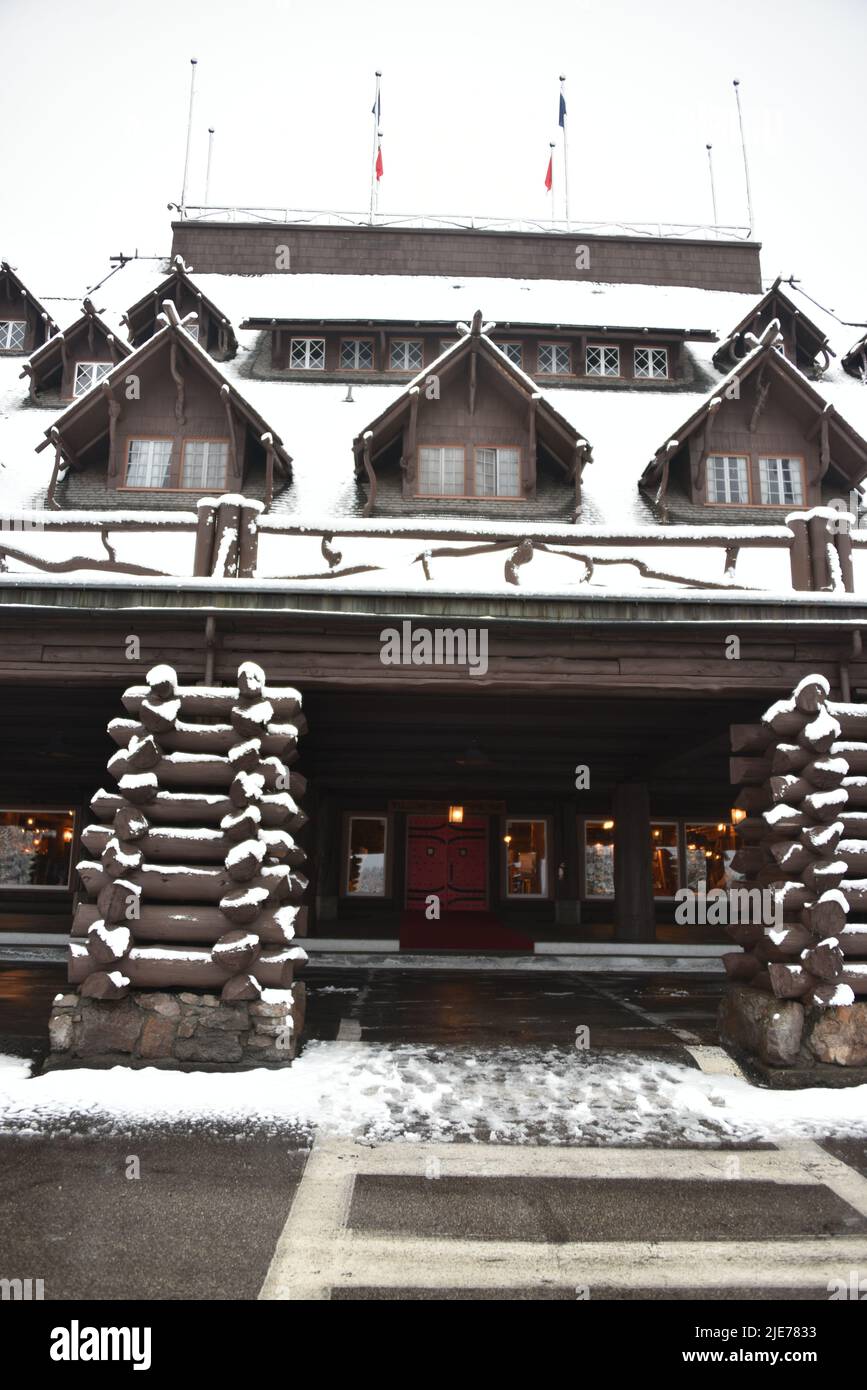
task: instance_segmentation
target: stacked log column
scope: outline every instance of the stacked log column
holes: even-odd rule
[[[787,1057],[772,1057],[773,1062],[829,1060],[856,1065],[867,1061],[867,1005],[851,1013],[857,996],[867,995],[867,879],[857,877],[867,865],[867,706],[831,703],[828,683],[823,676],[810,676],[800,683],[792,697],[769,708],[760,725],[733,727],[732,778],[745,784],[736,803],[748,814],[740,827],[743,846],[734,857],[733,868],[744,876],[737,888],[769,890],[777,920],[730,921],[727,931],[743,949],[723,958],[730,979],[777,1001],[797,1001],[803,1008],[789,1017],[801,1027],[797,1049],[790,1029]],[[727,1005],[729,1016],[738,1008],[759,1017],[755,1001],[743,996]],[[863,1046],[852,1039],[863,1028]],[[782,1015],[771,1012],[767,1018],[775,1023]]]
[[[304,725],[297,690],[266,688],[264,671],[252,662],[240,666],[237,687],[180,687],[173,669],[160,665],[149,672],[146,685],[129,689],[122,699],[130,717],[113,720],[108,730],[121,749],[109,762],[118,792],[99,790],[91,804],[100,822],[86,827],[82,841],[93,857],[77,866],[90,900],[76,911],[68,974],[83,1000],[119,1001],[145,990],[167,991],[193,1007],[202,1001],[189,991],[207,990],[218,1007],[249,1005],[252,1014],[284,1019],[280,1060],[292,1060],[303,1015],[303,987],[292,983],[307,954],[293,943],[306,929],[304,854],[292,836],[306,819],[297,802],[305,790],[304,778],[290,769]]]

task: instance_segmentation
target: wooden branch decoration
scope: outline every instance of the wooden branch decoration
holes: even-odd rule
[[[505,581],[514,585],[519,585],[519,567],[527,564],[532,560],[534,552],[533,542],[527,537],[520,544],[506,562],[504,569]]]
[[[178,366],[177,340],[173,337],[170,348],[170,371],[176,385],[175,418],[180,425],[185,423],[184,411],[185,397],[185,391],[184,378]]]
[[[369,494],[362,512],[362,516],[369,516],[372,512],[375,505],[377,492],[377,480],[371,457],[371,449],[372,431],[366,431],[363,437],[363,462],[369,485]]]

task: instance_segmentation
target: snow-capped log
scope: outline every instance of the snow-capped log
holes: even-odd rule
[[[760,963],[753,954],[744,952],[727,952],[722,957],[722,962],[729,979],[736,981],[748,982],[752,981],[761,968]]]
[[[173,727],[160,734],[159,743],[164,751],[184,751],[226,755],[237,742],[237,731],[229,724],[208,724],[177,721]],[[290,761],[297,756],[298,729],[294,723],[270,724],[267,731],[258,735],[262,756],[278,756]],[[109,724],[108,731],[120,748],[127,748],[132,739],[146,736],[149,732],[139,720],[117,718]]]
[[[222,986],[231,975],[212,959],[212,951],[189,947],[153,946],[133,947],[118,969],[133,988],[190,988],[211,989]],[[264,949],[249,971],[260,984],[272,988],[287,988],[292,984],[295,971],[303,966],[308,956],[300,947]],[[83,984],[98,966],[85,946],[77,941],[70,944],[69,983]]]
[[[87,933],[87,948],[92,958],[101,965],[115,964],[126,956],[132,945],[132,936],[127,926],[110,927],[102,919],[98,919],[89,926]]]
[[[230,722],[232,708],[239,703],[240,693],[237,688],[226,686],[178,686],[176,692],[181,704],[181,713],[184,718],[205,716],[226,723]],[[266,688],[265,693],[273,708],[275,719],[297,722],[294,717],[301,714],[301,694],[296,690],[285,686],[278,689]],[[124,707],[130,714],[138,714],[143,700],[149,698],[151,688],[143,685],[128,688],[121,697]]]
[[[79,993],[84,997],[102,1000],[113,1000],[123,998],[129,991],[130,981],[128,977],[119,970],[106,971],[97,969],[88,974],[81,984]],[[70,982],[72,977],[70,969]]]
[[[227,930],[227,916],[219,907],[196,905],[169,907],[148,905],[139,908],[138,915],[124,923],[137,943],[150,941],[159,942],[197,943],[213,945]],[[255,920],[255,931],[263,943],[277,945],[288,944],[295,939],[307,935],[307,907],[295,905],[286,905],[279,908],[267,907],[260,910]],[[71,931],[73,936],[86,936],[91,925],[102,919],[98,905],[82,903],[76,909]]]
[[[239,809],[228,796],[218,794],[157,792],[143,812],[151,823],[166,825],[186,825],[219,826],[226,817],[236,815]],[[288,791],[260,795],[255,805],[261,814],[261,824],[269,828],[283,828],[290,831],[301,827],[309,819]],[[115,792],[102,789],[91,799],[90,805],[95,815],[109,821],[122,806],[136,812],[140,808]]]
[[[219,830],[206,827],[152,827],[134,842],[138,857],[135,861],[127,854],[122,873],[138,867],[142,861],[183,863],[193,858],[204,864],[224,864],[236,843],[233,837]],[[257,867],[267,855],[295,865],[303,864],[305,855],[290,836],[281,830],[262,832],[261,842],[262,851],[254,851]],[[112,827],[93,824],[82,831],[82,842],[91,853],[101,855],[115,838]],[[103,869],[108,867],[103,857]],[[254,823],[253,834],[258,826]]]
[[[236,886],[235,881],[225,866],[211,868],[188,865],[168,866],[145,862],[139,870],[125,876],[128,881],[141,888],[143,898],[159,901],[185,903],[197,902],[208,903],[218,902]],[[306,882],[286,865],[265,865],[250,883],[251,887],[263,888],[270,902],[297,901]],[[83,860],[77,867],[88,892],[96,895],[110,880],[100,864]]]
[[[211,954],[214,962],[231,975],[247,972],[260,956],[262,949],[259,937],[256,933],[238,928],[225,933],[213,946]]]
[[[158,701],[151,697],[143,699],[138,712],[141,723],[151,733],[163,734],[173,728],[180,712],[180,701],[176,698],[163,701]]]
[[[770,963],[767,968],[774,994],[780,998],[800,998],[818,985],[825,983],[801,965],[784,963]],[[839,977],[839,983],[849,986],[853,994],[858,996],[867,994],[867,964],[846,963]]]
[[[835,982],[842,976],[844,966],[844,953],[836,938],[828,938],[804,951],[802,958],[803,965],[811,974],[824,982]]]
[[[178,681],[177,674],[174,668],[167,664],[158,664],[150,669],[147,674],[147,682],[150,692],[150,698],[160,701],[166,701],[175,697]]]

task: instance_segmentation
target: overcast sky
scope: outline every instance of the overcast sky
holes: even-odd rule
[[[571,220],[712,222],[706,143],[713,143],[720,223],[746,224],[746,202],[732,78],[740,78],[752,179],[756,234],[764,243],[764,275],[797,274],[809,292],[848,319],[867,319],[864,250],[867,203],[863,173],[867,4],[864,0],[730,0],[714,7],[691,0],[533,0],[440,0],[436,3],[267,0],[0,0],[0,50],[7,56],[0,96],[3,208],[0,253],[32,278],[36,294],[72,293],[102,275],[113,252],[165,253],[171,244],[167,203],[180,200],[191,55],[199,60],[189,203],[203,199],[208,125],[216,127],[211,203],[361,211],[368,203],[374,69],[383,69],[381,211],[546,217],[552,204],[543,187],[549,141],[557,136],[558,73],[567,73]],[[557,164],[556,193],[562,211],[562,173]]]

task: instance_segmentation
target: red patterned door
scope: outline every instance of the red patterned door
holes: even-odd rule
[[[423,910],[430,895],[436,895],[440,900],[442,910],[459,911],[485,910],[487,906],[487,826],[485,817],[466,815],[461,825],[451,825],[445,816],[409,816],[408,820],[407,843],[407,907]]]

